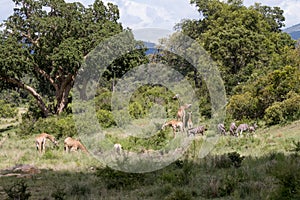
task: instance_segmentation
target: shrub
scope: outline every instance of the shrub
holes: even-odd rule
[[[227,110],[229,114],[230,115],[235,119],[242,120],[244,116],[245,117],[254,118],[258,115],[257,114],[258,100],[255,96],[254,98],[250,92],[246,92],[246,93],[232,96],[227,107]]]
[[[272,106],[268,107],[265,112],[264,119],[265,120],[267,125],[273,125],[278,124],[282,122],[284,122],[283,112],[281,107],[281,103],[277,102],[275,102]]]
[[[89,194],[90,196],[91,190],[88,186],[89,185],[75,183],[75,184],[72,185],[70,189],[70,195],[77,197],[79,198],[77,199],[86,199],[86,198]]]
[[[275,199],[299,199],[300,197],[300,170],[299,172],[300,164],[299,157],[295,156],[290,156],[292,157],[284,157],[284,158],[283,162],[278,162],[268,171],[279,181],[277,182],[279,186],[276,191],[272,194],[274,200]]]
[[[12,185],[5,188],[4,189],[5,193],[8,195],[8,199],[14,200],[17,199],[28,200],[31,195],[31,193],[27,191],[28,187],[24,180],[20,180],[12,184]]]
[[[192,199],[192,195],[191,192],[183,190],[184,189],[176,189],[176,190],[166,197],[165,200],[190,200]]]
[[[101,110],[98,110],[96,115],[97,115],[98,120],[102,127],[105,128],[111,127],[116,125],[116,123],[111,112],[110,111],[99,109]]]
[[[107,167],[103,169],[97,169],[96,174],[96,176],[100,177],[106,184],[107,189],[131,189],[135,187],[143,184],[145,178],[145,174],[131,173],[127,173],[122,171],[118,171]]]
[[[12,118],[16,116],[18,111],[12,104],[7,103],[3,100],[0,100],[0,117],[5,118]]]
[[[22,120],[22,122],[19,127],[18,134],[22,136],[26,136],[34,134],[39,134],[43,132],[45,132],[53,135],[58,139],[62,137],[70,136],[71,137],[75,135],[76,135],[77,131],[75,124],[71,115],[62,115],[60,116],[51,116],[47,118],[40,118],[36,121],[31,118],[26,118]]]
[[[296,120],[300,118],[300,95],[293,92],[290,92],[287,97],[287,99],[281,102],[276,102],[266,109],[264,118],[268,126],[269,125],[273,125],[283,123],[285,123]]]
[[[130,104],[129,107],[129,113],[133,119],[134,118],[137,119],[143,117],[145,113],[144,112],[141,104],[137,102],[134,102]]]
[[[51,197],[52,197],[56,200],[64,200],[66,195],[65,188],[66,187],[61,187],[58,185],[53,186],[55,187],[55,191],[53,193],[52,191]]]
[[[112,93],[109,91],[103,91],[105,92],[101,92],[98,96],[96,96],[94,100],[95,100],[95,107],[96,111],[101,110],[105,110],[110,111],[111,109],[111,101]]]
[[[236,152],[231,152],[233,153],[228,153],[228,156],[231,161],[233,166],[237,168],[240,167],[242,162],[245,157],[246,156],[241,156],[240,154]]]

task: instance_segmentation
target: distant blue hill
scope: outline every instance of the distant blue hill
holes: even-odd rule
[[[146,55],[153,54],[157,52],[157,48],[155,48],[156,44],[154,43],[148,42],[144,42],[144,44],[146,47],[147,48]]]
[[[296,25],[290,27],[283,30],[283,32],[285,32],[289,34],[292,38],[292,39],[296,40],[300,39],[300,24],[296,24]]]

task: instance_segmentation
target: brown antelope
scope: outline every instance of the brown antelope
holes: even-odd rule
[[[184,106],[180,106],[179,110],[178,108],[177,117],[177,121],[179,121],[183,122],[184,128],[185,126],[185,122],[186,122],[185,118],[186,114],[185,109],[187,109],[191,107],[191,104],[185,104]]]
[[[190,129],[193,127],[192,116],[192,112],[188,112],[188,119],[187,124],[187,128]]]
[[[67,137],[64,141],[64,148],[66,152],[75,151],[77,151],[79,149],[86,153],[88,153],[88,151],[85,146],[81,143],[79,139],[74,139],[70,137]]]
[[[36,146],[37,150],[41,153],[46,151],[45,150],[46,140],[48,139],[53,142],[54,146],[58,146],[58,142],[55,138],[55,137],[49,134],[45,133],[42,133],[37,136],[36,135],[35,143],[36,141]]]
[[[162,130],[163,129],[168,126],[172,127],[174,136],[175,138],[175,133],[177,128],[179,128],[182,133],[184,130],[183,122],[182,121],[172,120],[167,122],[162,126]]]

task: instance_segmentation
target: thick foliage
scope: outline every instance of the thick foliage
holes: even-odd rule
[[[3,118],[12,118],[16,116],[17,114],[17,109],[11,104],[6,103],[4,100],[0,100],[0,117]]]
[[[77,130],[74,123],[73,119],[71,115],[67,115],[65,116],[63,115],[58,117],[56,116],[45,118],[40,118],[36,121],[34,121],[30,118],[24,118],[21,123],[19,127],[20,127],[20,129],[17,133],[21,136],[29,136],[33,134],[39,134],[43,132],[54,135],[57,139],[64,137],[70,136],[71,137],[77,134]]]
[[[256,4],[248,8],[244,6],[242,1],[228,1],[226,2],[215,0],[202,1],[198,0],[193,0],[192,3],[196,5],[203,18],[196,20],[186,20],[177,26],[182,29],[184,33],[199,41],[210,54],[213,59],[218,62],[229,94],[238,83],[246,82],[250,77],[252,73],[258,70],[263,71],[271,67],[270,65],[274,64],[273,59],[280,60],[284,47],[293,47],[294,41],[286,34],[280,31],[284,21],[283,12],[280,8],[276,7],[273,8]]]
[[[96,0],[92,5],[87,8],[78,2],[74,3],[67,3],[62,0],[37,0],[39,1],[29,0],[23,1],[17,0],[13,0],[18,6],[14,9],[14,13],[5,22],[5,27],[0,36],[0,47],[1,51],[0,58],[0,77],[1,85],[18,87],[25,90],[34,97],[37,102],[38,107],[46,117],[49,113],[59,114],[63,112],[69,102],[69,94],[79,70],[85,57],[103,40],[122,31],[122,26],[117,21],[119,17],[118,7],[109,2],[106,6],[101,0]],[[50,104],[46,105],[44,98],[48,97]]]
[[[268,107],[264,116],[264,119],[268,125],[280,124],[297,120],[300,118],[300,95],[295,93],[291,93],[286,100],[285,100],[281,102],[276,102],[271,105],[273,106]]]
[[[300,77],[300,72],[298,68],[289,66],[283,67],[285,68],[275,70],[264,76],[259,77],[254,81],[249,81],[248,84],[236,87],[235,91],[240,94],[233,95],[230,99],[227,109],[228,112],[233,118],[238,119],[246,118],[255,119],[259,118],[261,119],[265,119],[269,125],[287,122],[299,119],[299,114],[298,110],[299,104],[297,101],[299,99],[300,87],[299,83]]]

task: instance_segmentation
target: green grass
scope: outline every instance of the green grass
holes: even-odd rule
[[[42,155],[35,150],[34,135],[22,138],[15,134],[15,129],[2,130],[0,139],[7,138],[0,147],[0,170],[12,167],[18,164],[30,164],[40,169],[41,173],[32,175],[28,178],[0,177],[0,199],[7,199],[7,194],[4,190],[15,184],[21,179],[27,184],[27,191],[31,194],[30,199],[69,199],[169,199],[278,199],[285,196],[296,199],[300,196],[299,182],[300,178],[299,168],[300,164],[300,155],[291,151],[295,146],[294,141],[300,141],[300,120],[282,127],[278,126],[258,129],[254,135],[240,138],[225,136],[220,137],[216,146],[211,153],[202,159],[198,159],[198,153],[204,140],[202,136],[197,136],[186,153],[181,159],[158,171],[142,174],[133,174],[120,172],[107,168],[92,156],[87,156],[81,152],[75,152],[68,154],[63,151],[63,139],[60,140],[60,148],[52,149],[51,141],[47,143],[47,152]],[[125,147],[133,146],[133,141],[128,142],[120,131],[113,135],[115,129],[107,129],[106,132],[114,142],[123,142]],[[241,165],[235,165],[228,153],[236,152],[234,159],[241,159]],[[172,133],[167,131],[165,138],[168,140],[172,139]]]

